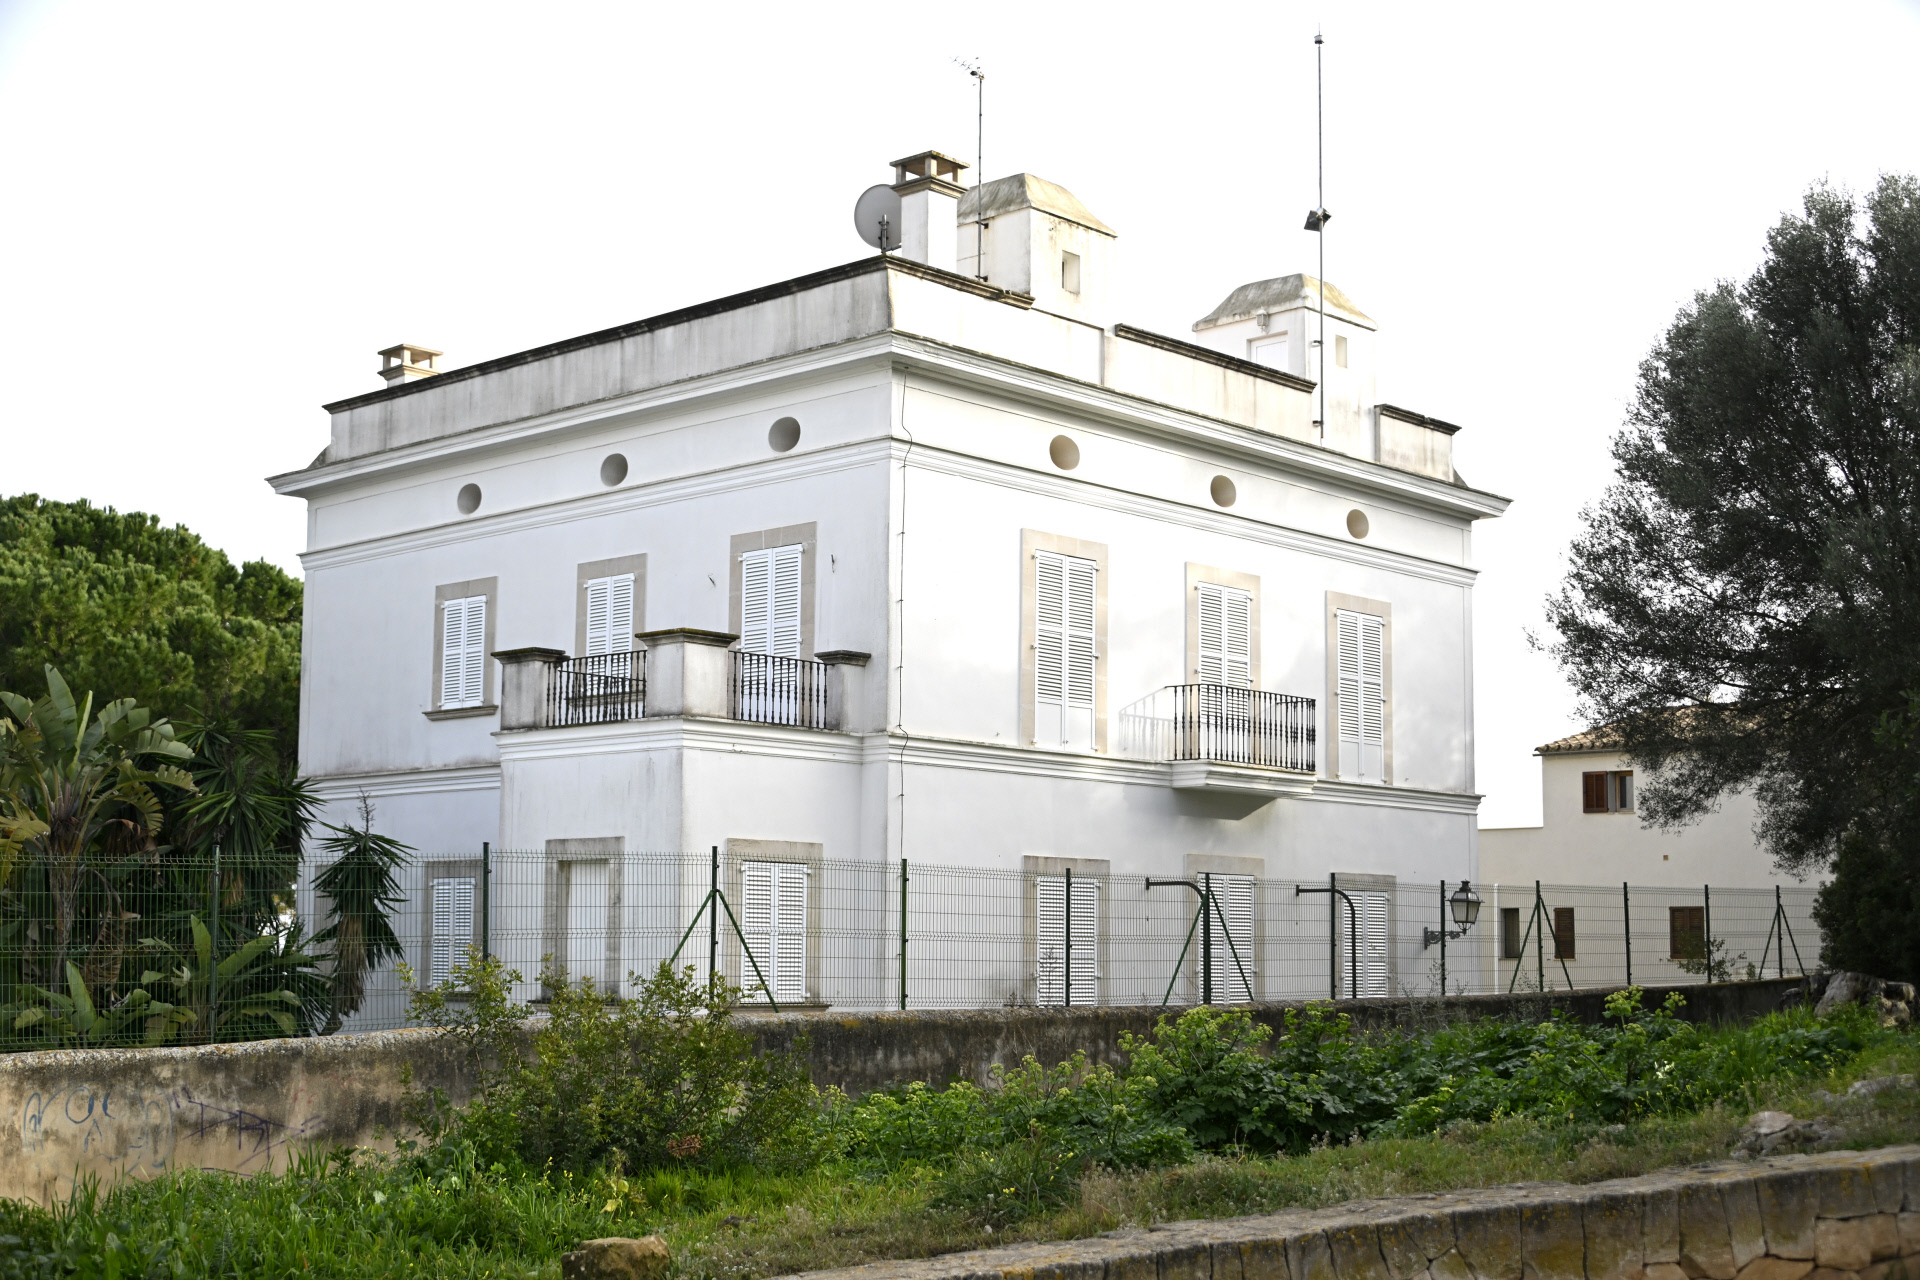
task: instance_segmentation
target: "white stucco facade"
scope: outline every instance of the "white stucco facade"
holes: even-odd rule
[[[953,273],[899,256],[868,259],[744,295],[333,403],[333,443],[310,466],[272,479],[309,508],[301,761],[339,822],[363,790],[375,799],[381,830],[420,850],[545,849],[557,841],[614,841],[630,850],[700,850],[748,840],[816,847],[825,859],[1019,869],[1036,857],[1096,860],[1116,875],[1176,875],[1197,854],[1254,859],[1267,876],[1324,880],[1330,871],[1411,880],[1477,877],[1472,707],[1472,526],[1507,503],[1461,484],[1450,466],[1452,427],[1372,403],[1371,321],[1356,322],[1324,436],[1308,360],[1264,365],[1220,342],[1198,345],[1132,329],[1110,313],[1113,233],[1057,187],[1023,175],[988,185],[987,280],[977,280],[973,214],[961,208]],[[578,654],[586,566],[630,566],[634,633],[701,632],[685,645],[740,644],[742,547],[801,546],[800,663],[829,655],[833,727],[747,722],[723,711],[665,715],[669,637],[647,640],[647,714],[593,725],[514,722],[508,667],[490,657],[478,705],[442,707],[442,613],[448,599],[485,599],[488,654]],[[1164,759],[1124,747],[1121,716],[1161,690],[1200,681],[1193,593],[1215,581],[1253,601],[1252,689],[1299,700],[1317,736],[1311,768],[1231,759]],[[1049,740],[1036,710],[1033,562],[1046,554],[1099,563],[1093,730],[1086,741]],[[1374,616],[1385,663],[1380,766],[1357,778],[1336,751],[1336,615]]]

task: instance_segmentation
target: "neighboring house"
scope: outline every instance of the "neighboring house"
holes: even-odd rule
[[[1533,922],[1534,882],[1542,882],[1544,960],[1554,966],[1556,944],[1574,979],[1598,969],[1624,970],[1628,950],[1620,934],[1625,902],[1632,904],[1635,978],[1670,980],[1682,972],[1673,962],[1696,954],[1711,914],[1713,937],[1728,941],[1729,953],[1757,963],[1763,951],[1777,957],[1767,940],[1776,885],[1801,955],[1811,965],[1820,946],[1809,914],[1814,887],[1779,872],[1756,836],[1758,809],[1751,792],[1724,794],[1713,812],[1686,826],[1663,828],[1643,824],[1638,810],[1639,772],[1603,727],[1538,747],[1542,774],[1542,826],[1479,830],[1480,872],[1497,955],[1529,971],[1540,960],[1527,927]]]
[[[431,903],[434,937],[471,937],[480,845],[545,860],[537,883],[491,909],[540,912],[522,947],[616,983],[633,958],[611,940],[653,910],[669,942],[706,890],[705,850],[722,850],[724,884],[789,999],[863,999],[818,966],[824,867],[870,868],[882,894],[901,859],[1026,878],[1007,911],[1025,918],[1029,951],[1076,929],[1073,955],[1111,928],[1101,878],[1128,875],[1327,880],[1365,891],[1369,956],[1382,993],[1394,970],[1387,902],[1393,884],[1474,876],[1471,527],[1507,507],[1452,470],[1452,425],[1374,401],[1375,324],[1333,288],[1324,290],[1329,368],[1318,357],[1320,283],[1299,275],[1239,287],[1183,340],[1127,326],[1113,308],[1115,233],[1062,188],[1024,173],[963,191],[956,161],[929,152],[896,163],[904,250],[444,373],[428,348],[390,348],[385,388],[332,403],[332,442],[311,465],[271,481],[309,504],[301,761],[335,821],[370,794],[381,830],[422,851],[416,900]],[[631,857],[639,850],[700,854],[697,882],[659,889]],[[1073,974],[1076,1000],[1110,999],[1091,960]],[[1029,969],[1024,998],[1046,998],[1066,981]],[[985,985],[949,1002],[999,1003],[1012,989]],[[443,974],[452,950],[436,943],[416,963]]]

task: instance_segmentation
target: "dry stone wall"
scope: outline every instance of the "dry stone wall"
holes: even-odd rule
[[[1920,1280],[1920,1145],[1865,1152],[1839,1152],[1710,1165],[1583,1186],[1530,1184],[1489,1190],[1354,1203],[1319,1211],[1179,1224],[1074,1242],[1031,1245],[812,1273],[808,1280],[1772,1280]]]

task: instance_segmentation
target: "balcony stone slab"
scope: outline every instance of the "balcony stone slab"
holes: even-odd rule
[[[1316,776],[1310,773],[1205,760],[1184,760],[1170,762],[1170,783],[1174,789],[1217,791],[1277,798],[1291,796],[1302,797],[1312,793]]]

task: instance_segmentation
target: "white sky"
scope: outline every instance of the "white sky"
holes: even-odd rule
[[[1068,187],[1121,235],[1123,320],[1180,337],[1236,284],[1313,267],[1314,238],[1298,228],[1313,201],[1313,27],[1326,30],[1328,277],[1382,325],[1382,398],[1463,424],[1456,461],[1469,482],[1516,499],[1509,516],[1479,526],[1476,647],[1483,826],[1538,821],[1537,744],[1578,728],[1565,682],[1523,639],[1562,572],[1564,547],[1611,472],[1607,452],[1644,353],[1695,289],[1751,272],[1769,227],[1820,177],[1863,190],[1882,172],[1920,170],[1920,3],[1515,5],[782,5],[0,3],[0,492],[88,499],[185,523],[236,558],[266,557],[297,573],[304,507],[273,495],[261,477],[305,465],[327,439],[320,403],[378,387],[376,349],[404,340],[445,349],[452,367],[860,258],[850,203],[896,157],[929,147],[974,157],[973,94],[953,56],[980,56],[988,69],[987,173],[1035,172]]]

